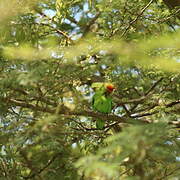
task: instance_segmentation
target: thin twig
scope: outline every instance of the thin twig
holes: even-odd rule
[[[34,178],[34,177],[39,175],[40,174],[52,164],[57,158],[57,157],[61,155],[61,153],[58,153],[51,158],[53,159],[50,159],[44,167],[40,169],[36,172],[26,177],[22,177],[25,179],[30,179]]]
[[[157,178],[157,180],[163,180],[174,173],[175,172],[179,170],[180,170],[180,167],[177,168],[173,170],[167,174],[166,174],[162,177],[161,178]]]
[[[54,27],[48,24],[40,23],[38,24],[40,25],[44,25],[48,26],[53,29],[59,34],[64,36],[68,41],[72,43],[73,41],[67,34],[66,32],[61,31],[61,30]],[[36,9],[36,12],[40,14],[42,16],[48,18],[48,20],[49,20],[54,23],[56,24],[56,23],[53,18],[49,18],[46,14]]]
[[[164,78],[163,77],[161,78],[156,82],[152,85],[152,87],[144,94],[147,95],[154,90],[154,89]]]
[[[131,21],[124,31],[121,36],[121,38],[125,35],[132,25],[138,20],[148,7],[152,4],[154,0],[150,0],[150,1],[141,11],[135,19]]]

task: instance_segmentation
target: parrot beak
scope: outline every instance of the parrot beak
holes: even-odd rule
[[[115,88],[114,85],[110,84],[109,83],[106,87],[107,92],[112,93],[113,92]]]

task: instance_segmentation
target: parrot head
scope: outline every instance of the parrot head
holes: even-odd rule
[[[110,93],[112,93],[113,92],[115,88],[113,84],[107,84],[105,87],[107,92]]]
[[[110,94],[111,93],[114,91],[115,87],[112,83],[103,83],[97,82],[92,84],[92,88],[96,91],[100,90],[104,93]]]

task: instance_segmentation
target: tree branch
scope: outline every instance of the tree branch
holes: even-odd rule
[[[66,116],[83,116],[90,117],[99,118],[103,120],[111,120],[121,122],[125,122],[126,120],[126,118],[117,116],[116,115],[106,114],[101,113],[87,110],[77,111],[72,111],[69,109],[65,107],[65,108],[62,106],[60,106],[58,110],[58,114]],[[57,108],[41,107],[42,106],[32,104],[22,101],[10,98],[11,99],[4,99],[4,103],[5,101],[8,105],[9,104],[22,107],[24,108],[28,108],[32,110],[43,112],[46,112],[52,114],[56,114],[57,110]]]
[[[73,111],[63,106],[57,107],[59,108],[57,112],[57,108],[42,107],[36,104],[37,105],[32,104],[22,101],[10,98],[2,100],[8,104],[9,104],[22,107],[24,108],[28,108],[32,110],[54,114],[58,113],[59,115],[70,116],[81,116],[97,118],[108,121],[115,121],[118,123],[127,123],[127,117],[125,116],[120,117],[120,116],[109,114],[105,114],[97,112],[86,110],[77,111]],[[160,111],[154,110],[156,111],[139,114],[132,116],[132,115],[129,117],[134,118],[140,118],[146,116],[150,116],[159,112]],[[176,101],[172,102],[165,105],[166,108],[172,107],[180,103],[180,99]]]
[[[163,77],[161,78],[156,82],[152,85],[152,87],[144,94],[147,95],[154,90],[154,89],[164,78]]]
[[[26,177],[22,177],[25,179],[31,179],[35,177],[35,176],[39,176],[39,174],[40,174],[52,164],[57,158],[57,157],[61,155],[61,153],[58,153],[56,154],[49,160],[45,166],[34,173]]]
[[[150,116],[155,114],[159,112],[160,111],[154,110],[156,111],[144,113],[135,115],[133,117],[133,115],[130,117],[134,118],[138,118],[146,116]],[[172,102],[165,105],[163,106],[166,108],[172,107],[178,104],[180,104],[180,100],[178,100],[173,102]]]
[[[36,23],[40,25],[44,25],[48,26],[53,29],[59,34],[64,36],[68,41],[72,43],[73,41],[67,34],[67,33],[52,26],[48,24],[40,23]],[[56,24],[56,23],[53,18],[50,18],[44,13],[38,9],[35,9],[37,13],[38,13],[42,16],[47,18],[49,20]]]
[[[85,36],[89,31],[91,27],[95,22],[97,20],[101,13],[99,12],[94,16],[96,17],[92,18],[90,22],[86,25],[84,29],[83,36]]]
[[[175,169],[170,172],[165,174],[163,177],[159,178],[157,178],[157,180],[161,180],[165,179],[169,176],[173,174],[175,172],[179,170],[180,170],[180,167],[179,167]]]
[[[148,7],[152,4],[154,0],[150,0],[148,4],[144,7],[135,19],[131,21],[124,31],[121,36],[121,38],[125,35],[132,25],[138,20]]]
[[[166,5],[167,5],[169,9],[174,9],[178,7],[178,8],[176,12],[177,17],[180,19],[180,10],[179,12],[180,8],[179,9],[180,5],[180,0],[163,0]]]
[[[176,7],[180,6],[180,1],[178,0],[163,0],[166,5],[171,9],[175,8]]]

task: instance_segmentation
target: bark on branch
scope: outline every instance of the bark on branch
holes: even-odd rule
[[[164,2],[168,7],[168,8],[172,10],[176,8],[179,8],[178,10],[180,9],[180,4],[180,0],[163,0]],[[180,20],[180,11],[178,11],[178,12],[177,16]]]

